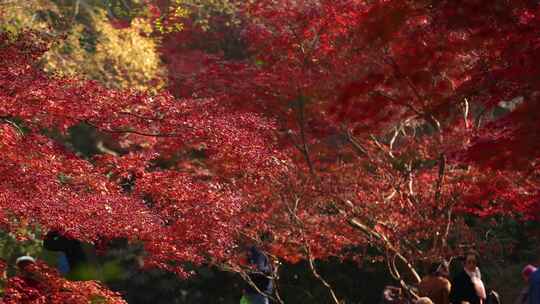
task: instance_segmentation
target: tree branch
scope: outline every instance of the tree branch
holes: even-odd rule
[[[314,277],[318,280],[326,287],[329,292],[332,299],[335,304],[341,304],[331,284],[322,277],[317,270],[311,250],[305,234],[305,230],[304,225],[302,221],[289,205],[290,204],[286,203],[288,209],[292,220],[296,223],[297,228],[298,228],[301,235],[303,244],[306,251],[306,254],[308,259],[308,263],[311,271]],[[295,207],[298,203],[299,199],[297,198],[295,202]],[[286,202],[288,200],[283,200]]]
[[[441,194],[441,190],[443,185],[445,173],[446,165],[446,158],[444,154],[445,153],[441,153],[439,157],[439,168],[438,177],[435,188],[435,202],[438,203],[440,202]]]
[[[135,130],[112,129],[108,129],[100,127],[91,122],[85,119],[84,123],[88,124],[88,125],[97,129],[98,130],[108,133],[132,134],[134,134],[149,137],[179,137],[179,134],[173,133],[148,133]]]
[[[420,282],[421,278],[412,265],[390,242],[384,235],[380,234],[372,229],[363,224],[358,218],[352,218],[348,219],[349,224],[353,227],[358,229],[366,234],[375,238],[383,242],[384,248],[389,250],[406,265],[408,269],[411,273],[416,281],[416,283]]]
[[[19,134],[20,135],[24,135],[24,132],[18,124],[13,121],[8,117],[0,117],[0,120],[10,125],[14,128],[16,129]]]
[[[349,130],[346,131],[347,137],[347,141],[351,144],[358,154],[365,156],[369,158],[370,158],[370,156],[365,148],[359,143],[356,140]]]
[[[305,129],[305,104],[303,96],[299,96],[298,101],[298,113],[297,117],[300,131],[301,140],[302,142],[301,151],[308,165],[311,175],[315,175],[314,167],[310,157],[306,138]]]

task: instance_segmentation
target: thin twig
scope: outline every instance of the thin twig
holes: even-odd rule
[[[305,104],[304,99],[301,95],[298,99],[298,122],[300,130],[300,134],[302,143],[301,150],[308,165],[310,172],[310,173],[314,177],[315,173],[314,167],[309,154],[309,151],[306,138],[305,129]]]
[[[331,284],[322,277],[317,270],[315,265],[313,256],[308,242],[305,234],[304,225],[302,221],[289,205],[290,204],[286,203],[288,209],[291,217],[296,223],[297,228],[298,228],[301,235],[304,247],[308,259],[308,263],[311,271],[314,277],[318,280],[326,287],[329,292],[332,299],[335,304],[341,304]],[[295,199],[295,204],[298,204],[299,198]],[[286,202],[288,201],[284,200]]]
[[[446,167],[446,158],[444,154],[445,153],[441,153],[439,159],[439,168],[438,177],[435,188],[435,202],[438,203],[440,202],[441,194],[441,190],[443,185]]]
[[[108,133],[117,133],[124,134],[122,133],[130,134],[134,134],[149,137],[177,137],[181,136],[179,134],[171,133],[148,133],[135,130],[115,129],[109,129],[100,127],[91,122],[85,119],[84,123],[101,131]]]
[[[349,224],[353,227],[357,228],[366,234],[371,236],[383,242],[384,248],[389,250],[395,254],[397,258],[399,258],[407,267],[412,274],[417,283],[420,282],[420,277],[409,261],[395,248],[385,236],[379,233],[368,227],[364,224],[357,218],[352,217],[348,219]]]
[[[370,158],[370,156],[367,151],[354,137],[348,129],[346,133],[347,135],[347,141],[351,144],[358,154]]]
[[[464,120],[466,129],[469,129],[469,122],[468,118],[469,114],[469,103],[467,98],[464,98],[464,111],[463,116],[464,114]]]
[[[7,118],[2,117],[1,120],[15,128],[19,134],[20,135],[24,135],[24,132],[18,124],[6,117]]]

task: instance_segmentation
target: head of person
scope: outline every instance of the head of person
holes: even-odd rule
[[[440,276],[447,277],[449,274],[449,266],[448,262],[444,261],[438,261],[433,263],[432,263],[429,270],[429,274],[433,276]]]
[[[15,263],[17,270],[19,274],[23,275],[30,272],[30,269],[29,269],[31,265],[35,265],[36,262],[34,258],[30,256],[22,256],[18,258],[17,259]]]
[[[522,275],[523,280],[526,282],[528,282],[530,275],[538,269],[532,265],[528,264],[530,265],[527,265],[523,268],[521,273]]]
[[[476,251],[470,250],[472,251],[469,251],[465,254],[464,265],[465,270],[472,272],[474,272],[476,269],[478,265],[478,254]]]

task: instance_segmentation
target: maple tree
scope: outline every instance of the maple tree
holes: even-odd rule
[[[146,264],[187,275],[183,263],[214,263],[242,273],[246,268],[240,259],[244,242],[257,243],[278,259],[290,261],[307,260],[312,272],[329,289],[336,304],[340,299],[317,270],[315,260],[331,257],[385,261],[392,275],[406,288],[419,277],[415,269],[418,262],[458,255],[465,245],[488,249],[501,244],[479,241],[462,216],[466,214],[489,220],[494,214],[538,221],[540,200],[538,116],[540,102],[537,61],[539,50],[540,7],[532,1],[325,1],[270,1],[232,2],[236,23],[228,28],[226,18],[210,18],[208,29],[180,17],[185,30],[164,33],[162,51],[170,73],[169,93],[157,94],[109,90],[94,82],[48,77],[34,64],[47,48],[32,31],[17,39],[2,34],[1,69],[2,164],[0,223],[5,230],[35,225],[96,244],[120,237],[145,244]],[[119,151],[84,159],[57,141],[73,126],[84,124],[115,139]],[[377,255],[367,251],[375,246]],[[402,274],[404,267],[411,275]]]
[[[186,95],[222,97],[275,118],[280,123],[281,141],[292,161],[289,172],[274,186],[276,203],[268,204],[267,213],[259,209],[254,216],[274,235],[273,246],[279,256],[292,259],[343,255],[344,248],[376,243],[385,251],[390,252],[388,260],[400,259],[404,262],[440,255],[453,255],[447,242],[475,243],[459,214],[470,213],[483,217],[499,214],[537,218],[538,212],[537,110],[537,70],[533,67],[538,51],[537,4],[526,1],[469,2],[431,1],[418,2],[400,1],[375,2],[353,1],[258,1],[242,6],[245,17],[242,37],[249,51],[249,57],[232,60],[224,54],[207,54],[204,60],[209,64],[195,69],[200,76],[179,82]],[[503,117],[496,113],[505,101],[516,107]],[[395,265],[390,265],[396,277],[400,277]]]
[[[97,282],[93,281],[75,282],[69,281],[63,278],[53,269],[42,263],[37,263],[24,266],[25,274],[12,277],[6,282],[2,303],[8,304],[13,303],[70,303],[74,304],[83,303],[102,303],[121,304],[126,303],[119,295],[108,290]]]

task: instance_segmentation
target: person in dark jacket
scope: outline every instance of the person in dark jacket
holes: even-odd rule
[[[529,300],[528,304],[540,304],[540,269],[536,268],[538,269],[532,273],[531,274],[529,278],[529,293],[528,300]]]
[[[528,304],[529,286],[529,279],[530,275],[537,269],[532,265],[526,265],[521,272],[523,280],[526,285],[521,291],[518,297],[514,303],[515,304]]]
[[[59,252],[60,254],[58,263],[59,265],[59,270],[62,274],[66,274],[71,271],[87,263],[87,258],[82,246],[81,242],[77,240],[68,238],[64,236],[57,231],[50,231],[46,236],[44,240],[44,248],[51,251]]]
[[[465,303],[474,304],[484,304],[486,297],[486,290],[481,278],[480,270],[477,266],[478,255],[474,252],[471,251],[466,255],[464,268],[453,280],[451,285],[450,302],[454,304],[461,304]]]
[[[261,251],[254,246],[252,246],[248,252],[248,261],[250,265],[254,266],[255,270],[252,274],[248,275],[258,289],[265,294],[260,293],[250,285],[247,288],[245,295],[250,304],[268,304],[269,302],[268,295],[272,294],[273,290],[273,284],[271,278],[269,277],[272,273],[272,268],[268,257]]]

